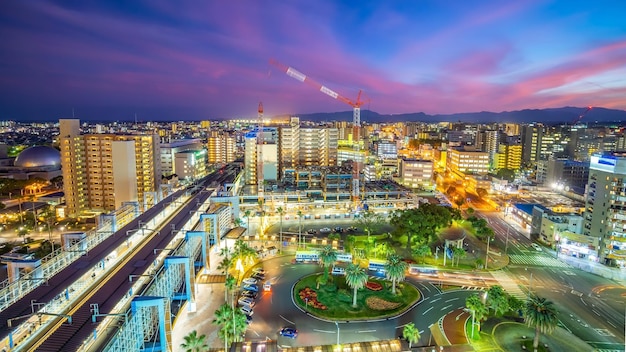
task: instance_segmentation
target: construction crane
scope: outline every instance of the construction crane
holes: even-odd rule
[[[366,102],[361,100],[362,91],[360,89],[355,101],[349,99],[343,96],[323,85],[315,81],[292,67],[287,66],[271,58],[270,63],[278,68],[289,76],[301,82],[303,82],[313,87],[323,93],[352,107],[353,109],[353,139],[355,154],[355,159],[353,165],[352,192],[352,196],[355,207],[358,207],[360,196],[360,182],[359,163],[358,159],[360,155],[360,129],[361,125],[360,120],[360,109]]]
[[[572,125],[575,125],[579,123],[584,117],[592,108],[592,106],[588,106],[584,112],[580,115],[573,121]]]
[[[264,194],[263,196],[264,188],[263,151],[264,138],[263,133],[263,107],[262,102],[259,102],[258,109],[258,119],[257,142],[257,185],[258,197],[260,203],[264,200]]]

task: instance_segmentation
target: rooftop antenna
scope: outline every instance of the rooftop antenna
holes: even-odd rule
[[[137,113],[134,114],[135,120],[135,124],[137,124]]]
[[[75,118],[74,109],[73,107],[72,110],[72,118]]]

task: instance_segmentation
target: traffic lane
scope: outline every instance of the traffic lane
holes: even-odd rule
[[[551,276],[553,273],[546,269],[537,267],[532,270],[533,275],[532,288],[532,292],[553,302],[559,311],[558,317],[565,326],[576,335],[587,341],[598,341],[613,342],[613,340],[593,329],[599,329],[611,331],[614,335],[615,327],[606,322],[612,319],[607,317],[601,317],[597,309],[594,310],[586,299],[579,296],[576,290],[572,291],[572,287],[557,280]],[[524,276],[524,285],[528,286],[529,281],[528,272],[520,269],[515,269],[520,272],[519,277]],[[583,280],[585,279],[571,279],[569,280]],[[613,325],[618,325],[614,321]]]

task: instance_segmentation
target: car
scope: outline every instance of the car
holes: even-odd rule
[[[246,323],[249,324],[252,322],[252,316],[250,315],[245,315],[246,317]]]
[[[344,231],[342,227],[336,227],[335,226],[334,231],[338,233],[342,233]]]
[[[246,290],[241,292],[241,296],[246,297],[253,298],[251,299],[256,299],[258,296],[258,292],[250,291]]]
[[[536,243],[532,243],[531,246],[537,251],[542,251],[542,248],[538,245]]]
[[[244,315],[248,316],[252,316],[254,314],[253,311],[252,307],[248,306],[243,306],[239,308],[241,309],[240,310]]]
[[[282,336],[294,339],[297,337],[298,333],[298,331],[294,328],[286,327],[284,327],[280,330],[279,335]]]
[[[242,306],[245,306],[254,307],[255,303],[254,299],[249,297],[240,297],[238,301],[238,304]]]
[[[253,273],[251,277],[257,280],[265,280],[265,274],[261,273]]]
[[[249,278],[245,278],[242,282],[247,285],[256,285],[257,283],[257,279],[250,277]]]
[[[252,284],[245,284],[242,288],[242,290],[252,291],[254,292],[258,292],[259,290],[258,286],[256,284],[250,285]]]
[[[357,228],[353,226],[349,226],[351,227],[348,227],[347,231],[350,232],[356,232],[357,230]]]
[[[306,231],[308,232],[306,233],[311,234],[315,234],[318,232],[314,229],[310,229]]]
[[[253,273],[257,273],[266,274],[266,272],[263,268],[259,267],[255,267],[257,268],[253,268],[252,271]]]
[[[320,231],[320,233],[330,233],[332,230],[330,228],[326,227],[325,228],[321,228]]]

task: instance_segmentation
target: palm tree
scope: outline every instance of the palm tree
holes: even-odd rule
[[[217,325],[220,329],[218,333],[224,342],[225,351],[229,350],[228,349],[229,341],[229,336],[230,330],[226,328],[227,323],[232,320],[231,315],[231,309],[228,304],[223,304],[216,310],[214,314],[215,318],[211,321],[213,325]]]
[[[337,259],[337,251],[329,245],[323,247],[319,254],[319,261],[320,265],[324,268],[324,281],[326,281],[328,277],[329,273],[329,267],[334,264]]]
[[[406,271],[408,266],[406,262],[402,261],[402,259],[399,255],[395,254],[389,255],[385,264],[385,274],[387,279],[392,281],[392,294],[396,295],[396,283],[404,280]]]
[[[227,304],[228,302],[227,296],[230,294],[231,298],[231,305],[234,305],[234,294],[237,284],[237,280],[232,276],[227,276],[225,279],[225,287],[226,291],[225,300]]]
[[[278,207],[276,210],[280,217],[280,221],[279,238],[280,245],[279,246],[279,253],[283,254],[282,253],[282,245],[283,241],[282,236],[283,222],[283,218],[284,210],[282,207]]]
[[[419,331],[415,326],[414,322],[409,322],[411,323],[406,324],[403,329],[403,336],[409,343],[409,348],[412,348],[412,344],[418,342],[421,336],[420,335]]]
[[[56,215],[52,206],[48,206],[41,215],[41,219],[46,223],[48,230],[49,236],[49,240],[51,243],[52,249],[52,253],[54,253],[54,243],[52,239],[52,227],[54,224],[56,220]]]
[[[298,248],[300,248],[300,245],[302,233],[302,218],[303,214],[301,210],[298,210],[297,215],[299,220],[298,237]]]
[[[361,266],[355,264],[351,264],[347,267],[346,272],[346,282],[349,286],[353,288],[353,307],[357,307],[357,290],[363,288],[367,282],[368,276],[364,268],[360,267]]]
[[[486,294],[487,298],[487,302],[486,304],[488,309],[493,310],[493,315],[500,316],[507,312],[510,309],[508,296],[501,286],[495,285],[490,287]]]
[[[184,343],[182,343],[180,347],[184,349],[185,352],[200,352],[205,351],[209,348],[206,343],[206,335],[202,335],[198,336],[196,329],[184,337]]]
[[[417,247],[413,249],[412,254],[417,257],[420,258],[422,263],[424,262],[424,257],[425,257],[432,254],[431,248],[426,244],[422,244],[417,246]]]
[[[470,295],[466,300],[466,308],[471,311],[473,321],[472,322],[472,339],[473,337],[473,333],[474,321],[479,323],[478,331],[480,331],[480,323],[487,315],[487,308],[478,294]]]
[[[250,222],[251,211],[249,210],[246,210],[244,213],[245,218],[246,216],[246,226],[248,230],[248,234],[249,234]]]
[[[541,333],[548,334],[552,333],[557,326],[558,321],[557,314],[557,309],[554,307],[552,302],[540,297],[533,295],[526,305],[525,310],[525,319],[528,326],[535,328],[535,335],[533,343],[533,347],[535,352],[538,350],[539,338]]]

